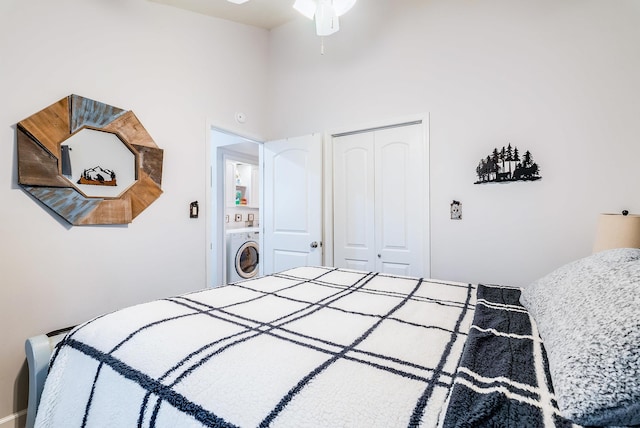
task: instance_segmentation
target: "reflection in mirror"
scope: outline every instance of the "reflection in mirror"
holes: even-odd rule
[[[73,184],[76,188],[88,197],[117,197],[136,181],[136,163],[135,154],[114,133],[89,129],[83,129],[65,141],[62,154],[62,172]],[[65,145],[69,155],[68,165],[65,165]]]

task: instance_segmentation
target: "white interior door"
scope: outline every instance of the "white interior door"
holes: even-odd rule
[[[428,221],[425,202],[427,189],[425,175],[425,150],[423,124],[418,124],[350,134],[333,138],[334,168],[334,260],[335,266],[367,270],[372,270],[400,275],[425,276],[424,251]]]
[[[333,191],[334,203],[334,259],[336,266],[359,270],[376,271],[375,256],[376,252],[375,243],[375,183],[374,136],[372,132],[347,135],[334,139],[334,187]]]
[[[427,221],[422,202],[426,194],[423,177],[424,166],[423,159],[422,125],[413,125],[375,131],[375,212],[376,270],[399,275],[423,275],[423,246],[424,226]]]
[[[322,265],[322,137],[318,134],[264,143],[264,200],[262,217],[264,228],[262,256],[263,273],[268,274],[299,266]]]

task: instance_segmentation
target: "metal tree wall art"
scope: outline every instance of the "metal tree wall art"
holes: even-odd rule
[[[501,150],[494,148],[492,153],[485,158],[481,159],[476,169],[476,173],[478,180],[473,184],[494,183],[504,183],[516,181],[534,181],[540,179],[540,167],[533,159],[531,152],[527,149],[522,156],[517,147],[513,146],[509,143],[506,147],[503,146]]]

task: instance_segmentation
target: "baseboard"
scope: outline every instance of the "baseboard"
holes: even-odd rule
[[[27,410],[25,409],[18,412],[2,418],[0,420],[0,428],[15,428],[24,427],[26,423],[26,418]]]

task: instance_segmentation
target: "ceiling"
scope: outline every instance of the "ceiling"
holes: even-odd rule
[[[283,24],[291,20],[298,14],[293,8],[294,0],[251,0],[243,4],[235,4],[225,0],[148,0],[156,3],[160,3],[232,21],[262,28],[271,29]]]

